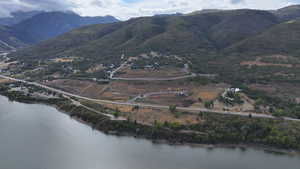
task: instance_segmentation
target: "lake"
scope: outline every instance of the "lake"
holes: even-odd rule
[[[262,150],[255,149],[223,148],[211,148],[183,146],[173,146],[162,144],[154,144],[150,141],[142,139],[136,139],[132,137],[119,137],[106,135],[98,131],[92,129],[88,126],[77,121],[49,106],[36,104],[24,104],[16,102],[11,102],[5,97],[0,96],[0,168],[3,169],[284,169],[300,169],[300,157],[280,154],[268,153]]]

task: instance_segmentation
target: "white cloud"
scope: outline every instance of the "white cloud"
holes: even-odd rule
[[[137,2],[133,3],[126,3],[121,0],[70,0],[77,4],[77,8],[74,8],[74,10],[83,15],[107,15],[107,14],[115,16],[121,19],[127,19],[132,17],[145,16],[150,16],[155,14],[176,13],[178,12],[183,13],[188,13],[196,10],[207,9],[233,9],[242,8],[265,9],[275,9],[283,7],[292,4],[287,0],[224,0],[141,0]]]
[[[17,10],[42,9],[43,10],[73,10],[78,13],[85,16],[112,15],[124,20],[133,17],[146,16],[150,16],[155,14],[176,13],[178,12],[183,13],[188,13],[196,10],[207,9],[233,9],[242,8],[265,9],[274,9],[289,5],[291,0],[135,0],[135,2],[128,3],[128,0],[0,0],[0,15],[7,15],[9,12]]]

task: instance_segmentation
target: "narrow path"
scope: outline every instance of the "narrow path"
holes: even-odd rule
[[[111,78],[109,79],[114,79],[114,77],[115,73],[116,73],[127,65],[128,61],[127,61],[122,64],[117,68],[111,72],[109,77]]]
[[[1,43],[7,47],[12,50],[15,50],[16,48],[8,44],[1,40],[0,39],[0,43]]]
[[[79,102],[74,100],[75,99],[72,99],[68,97],[66,97],[70,100],[71,100],[74,105],[83,107],[84,108],[95,113],[100,114],[106,117],[110,118],[110,120],[121,121],[127,120],[125,118],[119,117],[117,118],[110,114],[107,114],[96,110],[90,107],[86,106]]]
[[[93,86],[93,84],[89,84],[89,85],[80,91],[80,95],[82,95],[85,91]]]

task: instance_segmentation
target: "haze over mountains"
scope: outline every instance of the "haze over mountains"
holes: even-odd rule
[[[38,14],[42,13],[42,11],[33,11],[25,12],[21,11],[11,12],[11,17],[1,17],[0,15],[0,25],[11,26],[21,22],[22,21],[23,21],[32,17]]]
[[[83,26],[94,24],[105,23],[117,22],[118,20],[112,16],[96,17],[82,17],[74,13],[70,12],[50,12],[34,11],[29,12],[18,12],[12,13],[12,17],[6,18],[0,18],[0,35],[1,44],[0,49],[1,50],[23,47],[29,45],[37,43],[41,41],[49,39],[70,31],[73,29]]]

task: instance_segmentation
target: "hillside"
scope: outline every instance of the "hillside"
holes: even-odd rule
[[[127,55],[135,55],[145,52],[156,51],[164,53],[169,53],[185,55],[216,52],[224,48],[263,31],[277,23],[277,18],[268,12],[253,10],[239,10],[235,11],[228,11],[187,16],[160,16],[132,19],[128,21],[124,22],[101,25],[94,25],[78,29],[51,40],[43,42],[34,47],[19,51],[14,55],[20,57],[27,56],[38,59],[59,56],[76,56],[88,58],[92,58],[99,61],[111,56],[118,58],[123,54]]]
[[[76,58],[76,62],[72,62],[73,66],[83,72],[88,70],[92,67],[96,67],[100,64],[109,65],[120,65],[126,58],[138,56],[149,53],[153,51],[166,56],[171,55],[176,55],[189,61],[191,69],[196,73],[207,74],[215,74],[219,75],[221,81],[225,81],[230,83],[245,82],[249,83],[261,81],[291,81],[295,82],[299,80],[299,52],[298,45],[300,41],[299,31],[300,26],[298,20],[283,21],[282,23],[281,19],[268,11],[254,10],[242,9],[244,10],[230,10],[188,15],[160,16],[136,18],[123,22],[87,26],[82,28],[71,31],[56,38],[45,41],[35,46],[18,51],[10,56],[12,59],[22,61],[31,65],[39,61],[47,63],[52,59],[59,58]]]
[[[265,31],[254,37],[250,38],[235,45],[228,49],[228,51],[252,55],[275,54],[285,54],[299,56],[300,52],[299,46],[300,42],[300,23],[299,19],[294,21],[288,21],[275,26]]]
[[[300,5],[292,5],[294,6],[290,6],[283,8],[273,11],[271,11],[274,15],[278,17],[281,21],[286,21],[298,18],[300,17]]]
[[[76,29],[30,47],[22,49],[8,55],[10,65],[4,73],[20,78],[41,82],[54,87],[88,97],[109,100],[116,100],[128,103],[132,102],[163,105],[167,106],[174,105],[186,107],[197,106],[229,112],[256,112],[278,116],[286,116],[299,118],[298,109],[300,101],[300,68],[300,62],[298,46],[300,42],[300,21],[296,19],[285,21],[268,11],[242,9],[244,10],[229,10],[187,15],[163,15],[151,17],[134,18],[124,22],[91,25]],[[236,89],[242,92],[237,93]]]
[[[0,26],[0,51],[7,50],[11,50],[20,47],[25,47],[26,45],[15,36],[15,33],[11,28],[3,26]]]

